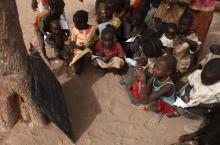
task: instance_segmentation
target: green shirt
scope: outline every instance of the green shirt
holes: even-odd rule
[[[40,18],[38,26],[40,30],[44,30],[45,32],[49,32],[49,26],[52,19],[49,13],[48,13],[44,15]]]

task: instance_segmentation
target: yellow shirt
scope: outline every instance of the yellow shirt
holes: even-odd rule
[[[97,37],[96,34],[96,26],[94,26],[90,25],[89,28],[82,30],[80,30],[75,27],[73,27],[71,37],[71,41],[75,41],[78,46],[88,46],[95,41]]]

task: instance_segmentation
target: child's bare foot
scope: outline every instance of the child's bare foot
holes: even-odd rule
[[[163,114],[159,113],[156,113],[152,112],[152,116],[148,123],[148,126],[154,126],[158,125],[163,117]]]

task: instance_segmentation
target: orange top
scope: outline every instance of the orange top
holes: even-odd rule
[[[48,13],[48,10],[44,10],[36,14],[34,20],[34,25],[33,23],[35,31],[37,32],[38,30],[38,24],[40,20],[40,18],[44,15]]]
[[[124,57],[124,52],[121,45],[119,44],[121,43],[115,42],[112,48],[110,49],[106,49],[102,48],[101,42],[99,41],[96,45],[95,51],[101,53],[103,53],[105,57]]]

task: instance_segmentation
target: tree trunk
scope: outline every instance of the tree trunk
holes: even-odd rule
[[[25,121],[31,122],[35,125],[42,125],[46,123],[46,119],[42,114],[37,106],[31,101],[31,95],[30,86],[31,88],[30,79],[31,81],[28,66],[28,56],[27,51],[25,47],[19,22],[17,9],[16,5],[15,0],[0,0],[0,80],[1,84],[0,89],[0,128],[3,130],[7,130],[14,126],[19,119],[23,119]]]

